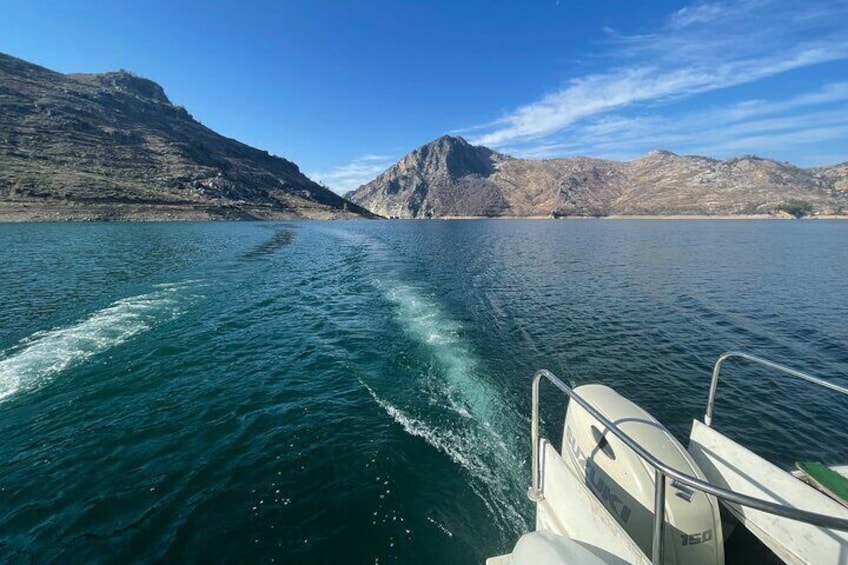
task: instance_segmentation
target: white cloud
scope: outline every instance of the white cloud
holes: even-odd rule
[[[670,107],[685,107],[689,101],[718,90],[753,83],[791,71],[829,62],[848,60],[848,2],[822,0],[799,4],[785,0],[746,0],[733,4],[697,2],[670,15],[664,27],[649,33],[627,36],[607,29],[610,45],[607,55],[614,63],[607,72],[571,77],[563,88],[514,110],[492,123],[472,127],[472,143],[486,145],[521,156],[563,156],[568,151],[585,154],[607,147],[619,154],[626,154],[625,145],[659,147],[662,141],[680,147],[706,147],[702,139],[715,138],[717,150],[731,147],[729,134],[753,142],[763,141],[753,133],[780,130],[782,140],[798,144],[824,138],[842,130],[837,124],[830,128],[778,116],[791,110],[829,104],[844,108],[848,95],[848,82],[833,83],[815,91],[771,100],[732,100],[707,112],[692,112],[672,117]],[[791,135],[787,130],[800,131],[807,127],[815,129],[809,136]],[[727,129],[728,124],[736,124],[736,129]]]
[[[751,100],[730,105],[699,108],[673,116],[636,116],[606,115],[576,126],[570,130],[569,139],[557,143],[516,145],[506,148],[506,152],[520,157],[539,158],[579,154],[626,160],[643,155],[654,148],[670,148],[680,153],[693,153],[722,158],[741,152],[771,156],[789,149],[795,150],[818,143],[845,139],[845,130],[848,126],[848,114],[843,107],[848,100],[848,83],[834,83],[781,101]],[[833,153],[815,153],[794,160],[803,165],[829,164],[846,158],[833,159]]]
[[[518,109],[508,116],[495,122],[492,130],[474,139],[472,143],[498,147],[506,143],[539,138],[557,133],[582,119],[638,103],[659,102],[675,97],[682,97],[754,81],[794,69],[832,60],[848,58],[848,40],[835,45],[802,47],[794,53],[784,53],[768,58],[753,59],[706,64],[686,68],[664,69],[646,67],[622,69],[611,73],[590,76],[573,80],[569,87]]]
[[[740,154],[755,154],[767,157],[781,159],[786,156],[781,153],[789,146],[793,151],[792,163],[801,166],[828,165],[840,160],[845,160],[845,154],[839,159],[834,159],[828,155],[825,159],[819,151],[808,152],[803,149],[810,146],[826,145],[837,140],[844,139],[848,131],[848,120],[840,123],[821,123],[805,124],[803,128],[764,128],[760,131],[752,130],[739,130],[734,135],[720,136],[709,136],[703,140],[701,145],[694,144],[687,153],[705,154],[722,158]]]
[[[696,24],[710,22],[722,16],[728,8],[724,5],[719,3],[701,3],[685,7],[672,14],[669,20],[670,27],[681,28]]]
[[[335,192],[342,195],[368,182],[377,176],[390,166],[395,160],[392,156],[384,155],[369,154],[356,158],[347,164],[336,167],[326,172],[314,172],[307,175],[317,182],[323,183]]]

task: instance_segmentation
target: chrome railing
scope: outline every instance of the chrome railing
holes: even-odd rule
[[[540,447],[539,426],[539,396],[541,379],[548,380],[584,409],[655,470],[654,516],[652,546],[652,563],[659,564],[663,563],[665,508],[665,478],[670,477],[678,482],[722,499],[779,516],[835,530],[848,531],[848,519],[811,512],[794,507],[764,500],[737,492],[725,489],[684,473],[663,463],[646,450],[548,370],[543,369],[534,373],[532,386],[531,450],[532,484],[527,495],[536,502],[544,499],[541,477]],[[719,363],[728,357],[740,356],[760,362],[765,360],[738,353],[727,353],[720,358]],[[718,372],[715,371],[709,399],[714,398]],[[822,384],[820,380],[804,375],[803,379]],[[795,371],[788,368],[789,374],[797,376]],[[838,386],[827,383],[828,389]],[[766,361],[767,366],[776,365]],[[721,370],[718,363],[716,371]],[[848,392],[840,386],[842,392]],[[787,368],[777,365],[782,370]]]
[[[714,408],[714,403],[721,369],[725,361],[732,358],[737,358],[749,361],[777,371],[818,385],[844,394],[848,394],[848,388],[840,386],[810,375],[758,357],[745,353],[732,351],[721,355],[714,366],[708,399],[707,408],[704,419],[704,424],[711,427]]]

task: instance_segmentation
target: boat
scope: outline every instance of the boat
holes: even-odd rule
[[[720,356],[714,366],[704,419],[694,421],[686,448],[652,415],[611,388],[597,383],[570,387],[548,370],[538,370],[532,378],[531,485],[527,494],[535,504],[536,516],[535,530],[520,537],[511,553],[488,558],[486,565],[589,564],[722,564],[726,562],[759,562],[829,564],[848,564],[848,466],[829,467],[816,462],[800,462],[795,471],[783,469],[714,429],[713,422],[716,395],[724,362],[749,363],[824,388],[830,393],[848,394],[845,387],[747,353],[729,352]],[[539,433],[540,384],[551,383],[568,397],[560,451]],[[741,528],[764,553],[757,557],[733,555],[727,540],[732,530]]]

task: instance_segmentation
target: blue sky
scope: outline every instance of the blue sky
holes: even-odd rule
[[[848,0],[746,0],[731,2],[517,0],[512,2],[367,0],[357,1],[74,1],[0,0],[0,51],[64,72],[100,72],[123,68],[160,82],[173,102],[183,105],[199,120],[218,132],[297,162],[305,173],[342,193],[368,181],[410,150],[448,132],[515,156],[542,158],[583,155],[628,160],[657,149],[722,158],[751,153],[810,167],[848,161]]]

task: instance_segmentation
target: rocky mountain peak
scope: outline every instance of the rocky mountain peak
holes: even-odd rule
[[[804,202],[812,214],[845,214],[848,209],[848,169],[842,165],[807,170],[749,154],[723,161],[700,156],[683,156],[664,150],[654,151],[638,159],[625,162],[580,157],[540,160],[518,159],[499,154],[487,148],[471,145],[461,137],[443,136],[415,150],[374,180],[346,196],[354,202],[382,215],[403,217],[522,216],[685,215],[774,214],[794,202]]]
[[[185,109],[171,104],[161,85],[123,70],[101,74],[61,74],[10,56],[0,54],[0,219],[206,219],[370,216],[368,212],[305,177],[294,163],[220,135],[193,119]]]
[[[463,137],[444,135],[412,151],[371,182],[347,194],[348,199],[355,195],[363,202],[367,201],[372,212],[389,217],[430,217],[437,214],[457,215],[468,209],[481,210],[488,215],[504,215],[506,203],[498,188],[487,181],[498,168],[500,163],[508,158],[485,147],[470,145]]]
[[[471,147],[467,140],[460,136],[454,136],[446,134],[430,143],[443,145],[448,146],[460,146]]]
[[[86,87],[95,89],[103,93],[127,95],[144,101],[170,105],[171,103],[162,87],[157,83],[149,79],[144,78],[125,70],[95,74],[83,73],[76,73],[67,75],[68,78],[77,83]]]
[[[399,164],[403,170],[417,170],[429,175],[446,176],[456,178],[471,175],[487,176],[494,171],[494,161],[499,154],[485,147],[471,145],[462,137],[445,135],[418,148],[403,158]]]
[[[153,81],[136,75],[130,72],[123,70],[95,75],[97,81],[105,87],[121,92],[129,93],[137,96],[157,102],[167,104],[171,103],[161,86]]]
[[[645,162],[655,163],[670,162],[680,158],[680,156],[668,150],[659,149],[650,152],[646,155],[636,160],[636,162],[644,161]]]

